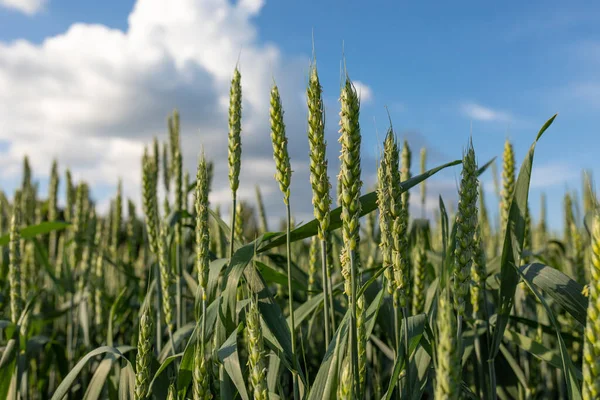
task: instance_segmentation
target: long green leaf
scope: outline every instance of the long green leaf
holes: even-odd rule
[[[106,346],[102,346],[86,354],[75,366],[63,380],[57,388],[52,397],[51,400],[61,400],[68,393],[70,388],[75,382],[79,374],[90,359],[99,355],[110,353],[122,358],[126,361],[128,366],[131,366],[131,364],[118,348]]]
[[[526,157],[520,169],[513,196],[511,201],[507,225],[505,229],[505,234],[501,260],[499,300],[497,321],[493,331],[490,354],[493,359],[498,353],[505,329],[508,323],[510,313],[513,307],[516,288],[519,280],[516,268],[520,263],[525,231],[525,212],[528,202],[528,196],[535,148],[538,141],[557,116],[553,115],[541,128]]]
[[[243,324],[240,324],[236,330],[232,333],[218,351],[218,356],[229,376],[233,382],[243,400],[250,400],[246,389],[245,383],[246,381],[243,375],[239,359],[237,345],[237,335],[243,328]]]
[[[521,271],[521,270],[515,267],[514,269],[517,273],[531,290],[543,306],[551,322],[555,329],[560,351],[563,366],[563,370],[565,377],[565,381],[570,399],[581,400],[582,398],[578,383],[576,377],[575,368],[571,360],[570,356],[560,332],[560,326],[552,310],[544,298],[533,284]]]
[[[149,393],[152,393],[152,387],[155,382],[169,365],[176,360],[180,358],[185,354],[183,352],[168,357],[162,362],[160,366],[155,373],[153,378],[149,385],[149,390],[148,388]]]
[[[29,239],[39,235],[47,234],[53,231],[59,231],[66,228],[71,225],[66,222],[60,222],[57,221],[53,222],[43,222],[39,224],[35,225],[28,226],[20,230],[21,239]],[[9,244],[10,237],[9,233],[0,237],[0,246],[4,246]]]
[[[586,322],[588,299],[582,294],[583,286],[563,273],[554,268],[538,263],[532,263],[520,267],[521,273],[535,285],[549,295],[580,323],[581,325],[585,326]]]
[[[347,343],[349,316],[348,311],[340,324],[333,338],[321,363],[316,377],[309,394],[309,400],[323,400],[336,399],[336,391],[339,384],[339,370],[341,359],[345,353]]]
[[[16,370],[17,357],[19,349],[19,334],[18,327],[14,326],[12,334],[5,347],[0,360],[0,398],[7,398],[13,377],[13,375]]]
[[[253,242],[239,248],[233,255],[233,256],[225,274],[227,277],[227,281],[225,289],[223,292],[223,313],[227,320],[228,324],[232,324],[234,315],[236,311],[237,293],[237,287],[246,267],[251,261],[254,255],[255,244]],[[229,330],[232,328],[228,326]]]
[[[540,343],[511,329],[505,329],[504,339],[514,344],[541,360],[558,369],[563,370],[564,366],[561,359],[560,355],[556,350],[552,350]],[[575,375],[579,381],[582,379],[582,372],[575,367],[574,368]]]
[[[126,366],[120,370],[119,396],[119,400],[129,400],[134,398],[135,382],[135,374],[133,366],[128,362]]]
[[[84,395],[84,400],[92,400],[99,399],[102,394],[104,386],[115,361],[117,360],[117,356],[111,353],[107,353],[104,358],[97,367],[89,383],[86,391]],[[132,346],[122,346],[118,349],[124,354],[136,348]]]

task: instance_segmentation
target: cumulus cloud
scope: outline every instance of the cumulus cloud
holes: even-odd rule
[[[508,113],[503,111],[497,110],[475,103],[465,103],[460,106],[462,114],[471,119],[479,121],[490,122],[508,122],[513,120],[513,117]]]
[[[128,18],[128,28],[123,31],[96,24],[75,23],[66,32],[46,39],[39,45],[23,40],[0,44],[0,141],[0,167],[3,171],[3,189],[11,190],[19,179],[22,156],[29,155],[36,178],[46,179],[53,157],[58,159],[62,170],[69,166],[75,178],[88,181],[99,204],[105,208],[119,178],[123,178],[125,194],[139,203],[140,160],[144,145],[150,144],[153,135],[166,140],[166,117],[175,107],[181,112],[184,165],[194,177],[197,157],[203,144],[209,158],[215,162],[215,187],[210,201],[224,204],[227,213],[229,197],[227,174],[227,118],[230,82],[234,67],[239,63],[243,92],[241,197],[253,200],[255,183],[259,185],[265,194],[276,192],[268,116],[269,92],[274,77],[279,86],[285,111],[293,170],[292,191],[300,195],[291,205],[304,220],[310,217],[310,189],[308,177],[308,144],[305,135],[304,86],[308,65],[306,54],[283,58],[277,46],[259,42],[253,19],[264,5],[262,0],[244,0],[233,3],[227,0],[196,1],[182,0],[168,4],[161,0],[138,0]],[[277,194],[265,198],[269,210],[283,216],[283,203]],[[335,120],[328,132],[330,158],[336,158]]]
[[[48,0],[0,0],[0,7],[4,7],[9,9],[13,9],[28,15],[32,15],[42,10],[47,1]]]
[[[66,31],[36,44],[23,40],[0,44],[0,168],[3,172],[2,189],[11,191],[19,181],[23,155],[28,154],[36,179],[46,181],[52,159],[57,158],[62,172],[69,166],[76,180],[84,180],[92,184],[92,193],[102,211],[107,209],[119,179],[123,179],[124,195],[140,204],[140,161],[144,146],[150,144],[153,136],[167,140],[167,116],[175,107],[180,111],[185,169],[194,177],[198,155],[203,145],[208,158],[215,163],[214,186],[210,201],[221,206],[225,217],[228,213],[230,199],[227,158],[227,119],[230,83],[234,67],[239,63],[242,76],[243,101],[242,130],[242,169],[238,196],[243,200],[254,201],[255,185],[260,186],[271,221],[285,214],[282,198],[273,177],[275,170],[269,133],[269,93],[274,77],[280,89],[284,108],[292,167],[292,208],[297,222],[312,219],[306,128],[305,82],[309,64],[307,54],[284,57],[275,45],[259,41],[254,20],[264,4],[263,0],[241,0],[234,3],[227,0],[181,0],[169,3],[159,0],[137,0],[129,16],[127,29],[123,31],[96,24],[75,23]],[[336,118],[328,118],[326,132],[332,187],[337,174],[339,149]],[[367,154],[363,158],[364,192],[373,187],[367,178],[375,175],[376,160]],[[363,82],[355,82],[363,103],[373,100],[372,89]],[[324,88],[326,93],[337,93],[339,88]],[[338,110],[327,110],[328,115],[336,115]]]

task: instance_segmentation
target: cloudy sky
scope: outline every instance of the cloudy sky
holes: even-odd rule
[[[313,39],[326,102],[328,150],[332,178],[338,166],[337,119],[341,61],[344,54],[348,72],[360,90],[365,190],[373,184],[379,145],[388,126],[387,107],[400,138],[408,140],[413,150],[413,171],[417,171],[419,149],[425,145],[429,153],[428,168],[459,158],[471,134],[480,164],[500,155],[507,136],[514,144],[519,165],[541,125],[556,112],[560,114],[537,148],[530,207],[537,216],[540,193],[547,193],[551,225],[558,227],[561,220],[561,198],[565,190],[580,190],[582,168],[597,169],[600,140],[596,119],[600,106],[600,6],[592,2],[571,6],[564,2],[506,2],[496,6],[474,1],[438,5],[403,4],[393,1],[371,1],[368,7],[357,1],[170,0],[108,0],[101,2],[73,0],[0,0],[0,189],[10,193],[20,180],[23,155],[28,154],[41,190],[45,192],[52,158],[58,158],[62,172],[69,166],[77,178],[91,182],[97,203],[105,209],[120,177],[123,181],[126,195],[139,203],[140,159],[143,148],[155,136],[166,140],[166,117],[175,107],[181,111],[185,165],[193,174],[201,146],[217,166],[211,202],[229,204],[226,151],[228,89],[233,70],[239,59],[243,84],[243,148],[241,197],[253,201],[255,183],[260,185],[273,221],[284,213],[281,197],[273,180],[274,171],[268,125],[268,93],[274,79],[281,89],[294,172],[292,206],[298,221],[307,221],[311,216],[307,163],[305,89]],[[455,200],[460,168],[454,167],[430,181],[427,203],[429,213],[436,206],[438,193],[450,202]],[[481,178],[486,182],[488,206],[496,209],[489,172]]]

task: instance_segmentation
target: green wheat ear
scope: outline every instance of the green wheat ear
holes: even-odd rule
[[[407,192],[402,193],[401,181],[402,179],[402,174],[399,168],[399,154],[396,146],[392,154],[390,167],[388,171],[388,181],[390,188],[390,207],[391,217],[393,268],[396,291],[394,293],[394,300],[395,304],[403,309],[408,306],[409,298],[410,271],[409,269],[407,232],[408,226],[408,198],[404,197]]]
[[[390,129],[384,141],[384,147],[383,154],[379,163],[378,172],[378,179],[377,200],[379,212],[380,241],[379,245],[382,256],[382,262],[387,290],[389,294],[393,294],[396,288],[392,265],[392,245],[391,222],[390,197],[390,186],[388,180],[389,169],[392,158],[392,153],[397,150],[393,133]]]
[[[416,315],[422,313],[424,308],[426,291],[425,287],[427,276],[426,278],[426,273],[428,262],[427,252],[425,246],[425,232],[421,231],[417,237],[417,245],[414,250],[414,260],[413,289],[412,315]]]
[[[330,188],[330,182],[327,174],[328,162],[326,156],[326,144],[324,132],[325,121],[324,120],[324,108],[322,96],[322,90],[318,76],[316,65],[312,65],[307,92],[308,106],[308,134],[310,153],[310,180],[313,194],[312,201],[314,209],[314,216],[319,222],[319,227],[318,234],[321,241],[325,240],[325,233],[328,229],[330,220],[330,209],[331,205]]]
[[[460,392],[460,361],[458,355],[456,319],[454,315],[452,306],[446,290],[440,293],[438,300],[437,321],[438,336],[437,353],[437,364],[435,370],[435,385],[434,398],[437,400],[445,400],[447,399],[458,400]]]
[[[199,286],[202,290],[203,299],[206,300],[206,292],[208,277],[209,253],[210,240],[209,233],[209,214],[208,197],[209,187],[207,166],[204,154],[201,155],[197,172],[195,199],[196,223],[196,265],[198,277],[198,282]]]
[[[515,188],[515,157],[513,147],[509,140],[507,138],[505,145],[503,156],[502,184],[501,199],[501,231],[503,232],[507,224],[510,206]]]
[[[466,300],[466,297],[469,291],[469,284],[473,254],[475,232],[477,225],[477,199],[478,193],[477,164],[475,158],[475,153],[471,143],[463,159],[462,180],[461,178],[458,209],[456,217],[456,239],[454,275],[454,304],[459,316],[464,316]]]
[[[600,314],[600,215],[596,212],[593,222],[591,240],[591,255],[590,272],[591,278],[588,290],[588,299],[587,320],[584,332],[583,362],[582,369],[583,377],[582,394],[584,400],[590,400],[599,398],[600,394],[600,370],[598,367],[598,360],[600,360],[600,324],[598,323]]]
[[[260,316],[258,308],[258,299],[251,297],[249,307],[246,317],[248,340],[248,359],[250,380],[254,393],[254,400],[268,400],[268,391],[266,385],[266,376],[265,357],[264,344],[260,321]]]
[[[351,398],[352,388],[351,369],[349,360],[345,360],[345,361],[342,365],[340,380],[337,391],[337,398],[340,400],[350,400]]]
[[[283,115],[284,113],[278,88],[275,84],[271,89],[270,110],[271,136],[273,148],[273,155],[276,166],[276,173],[275,177],[284,196],[284,202],[286,205],[289,203],[291,175],[292,174],[289,155],[287,145],[287,140]]]
[[[341,152],[340,157],[341,165],[340,174],[338,178],[341,182],[341,200],[342,210],[341,217],[343,224],[342,231],[344,243],[351,252],[357,249],[359,233],[359,217],[361,209],[360,196],[360,190],[362,185],[361,176],[361,159],[360,154],[361,140],[359,120],[359,102],[356,91],[348,77],[341,95],[340,128],[340,134]]]
[[[241,142],[241,127],[242,105],[241,74],[236,67],[231,83],[230,94],[229,117],[228,157],[229,169],[229,175],[230,187],[235,196],[239,186],[239,178],[241,163],[241,155],[242,151]]]
[[[148,391],[151,377],[150,376],[150,368],[152,353],[152,347],[151,343],[153,323],[149,305],[151,303],[147,303],[147,305],[143,307],[140,318],[138,342],[138,352],[136,360],[135,391],[134,389],[135,400],[140,400],[144,399],[149,395]]]
[[[206,360],[206,356],[202,350],[204,346],[200,342],[201,335],[198,335],[198,341],[196,345],[194,356],[193,385],[193,396],[194,400],[208,400],[212,399],[212,395],[210,391],[210,374],[207,368],[208,361]]]

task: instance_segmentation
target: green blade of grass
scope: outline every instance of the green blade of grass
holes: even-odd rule
[[[527,206],[532,167],[536,144],[543,134],[556,118],[555,114],[541,128],[522,165],[516,183],[513,198],[511,202],[508,221],[505,230],[505,234],[501,260],[500,285],[498,311],[498,316],[492,335],[491,349],[490,354],[493,359],[498,353],[505,329],[508,323],[510,313],[513,307],[516,289],[519,279],[515,266],[520,265],[521,253],[523,245],[525,229],[525,211]]]

